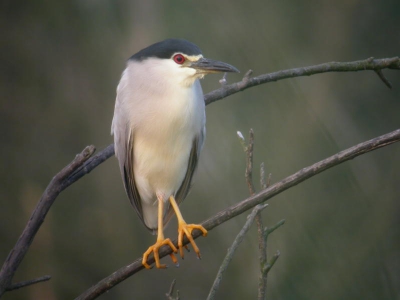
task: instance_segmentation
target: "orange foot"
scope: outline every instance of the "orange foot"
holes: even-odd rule
[[[147,264],[147,260],[152,251],[154,254],[155,263],[157,268],[166,268],[166,264],[160,264],[160,260],[158,250],[164,245],[169,245],[173,251],[174,252],[176,253],[177,251],[176,247],[173,244],[169,238],[165,239],[158,240],[154,245],[153,245],[149,247],[147,251],[143,254],[142,265],[147,269],[151,269],[151,265]],[[177,259],[173,253],[171,253],[170,256],[175,265],[179,265]]]
[[[190,242],[198,258],[201,258],[200,251],[193,239],[192,234],[193,229],[197,229],[201,231],[202,231],[203,236],[207,236],[207,231],[202,225],[192,224],[187,224],[186,222],[182,221],[180,221],[178,227],[178,245],[181,257],[184,258],[183,245],[183,239],[184,235],[186,235]],[[188,249],[186,245],[185,247],[187,249]]]

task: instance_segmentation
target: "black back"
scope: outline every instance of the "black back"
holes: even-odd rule
[[[166,40],[153,44],[141,50],[132,56],[131,55],[130,60],[134,60],[141,61],[147,58],[154,57],[166,59],[171,58],[173,54],[178,52],[183,53],[189,55],[198,55],[202,54],[200,48],[196,45],[186,40],[182,39],[166,39]]]

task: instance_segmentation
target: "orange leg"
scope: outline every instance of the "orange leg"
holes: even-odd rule
[[[166,264],[160,264],[160,260],[158,250],[164,245],[169,245],[176,254],[177,250],[169,238],[165,239],[163,232],[163,221],[164,203],[162,197],[157,196],[158,200],[158,233],[156,243],[148,248],[148,249],[143,255],[142,263],[145,268],[151,269],[151,266],[147,262],[148,257],[153,251],[156,265],[157,268],[166,268]],[[169,255],[176,266],[178,263],[177,259],[173,253]]]
[[[193,229],[197,229],[202,231],[204,237],[205,236],[207,235],[207,231],[203,226],[196,224],[187,224],[184,220],[177,204],[176,201],[173,196],[170,196],[169,200],[174,210],[177,217],[178,223],[178,245],[181,257],[184,258],[183,247],[183,235],[185,234],[189,240],[192,246],[198,257],[199,258],[201,258],[200,251],[193,239],[192,234]]]

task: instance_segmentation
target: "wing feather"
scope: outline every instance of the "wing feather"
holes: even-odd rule
[[[128,141],[126,145],[126,152],[125,163],[123,167],[123,172],[124,184],[126,192],[131,203],[138,215],[143,224],[151,231],[154,229],[150,229],[145,223],[144,220],[142,207],[141,202],[141,198],[136,185],[133,166],[134,162],[134,156],[133,137],[131,131]]]

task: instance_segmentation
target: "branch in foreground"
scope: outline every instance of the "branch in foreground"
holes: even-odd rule
[[[205,95],[205,101],[206,105],[210,104],[216,101],[227,97],[233,94],[258,85],[289,78],[293,78],[303,76],[307,76],[329,72],[355,72],[359,71],[372,70],[376,72],[381,80],[388,86],[391,87],[390,83],[384,77],[381,71],[383,69],[393,69],[400,70],[400,57],[394,57],[392,58],[374,59],[372,58],[350,62],[335,62],[325,63],[313,66],[296,68],[266,74],[250,78],[246,74],[242,81],[228,85],[222,87]]]
[[[308,167],[304,168],[292,175],[272,185],[268,188],[218,213],[201,224],[209,231],[221,224],[259,204],[264,202],[271,198],[317,174],[351,159],[369,152],[373,151],[400,141],[400,128],[390,133],[380,136],[347,149]],[[76,298],[76,300],[91,299],[96,298],[127,278],[138,272],[144,268],[141,262],[141,258],[139,258],[132,263],[119,269],[112,274],[105,278]],[[170,254],[173,251],[168,247],[162,247],[159,252],[160,258]],[[192,237],[195,239],[201,235],[201,231],[195,230]],[[150,258],[147,263],[151,264],[154,263],[154,258]],[[183,241],[184,245],[188,244],[187,238]],[[177,245],[176,239],[173,245]]]
[[[24,230],[3,265],[0,271],[0,296],[12,286],[12,279],[18,267],[28,250],[35,236],[44,220],[47,213],[61,191],[64,189],[63,184],[73,172],[75,172],[95,151],[95,146],[88,146],[79,154],[75,158],[70,164],[65,167],[55,176],[53,178],[47,187],[31,216]]]

